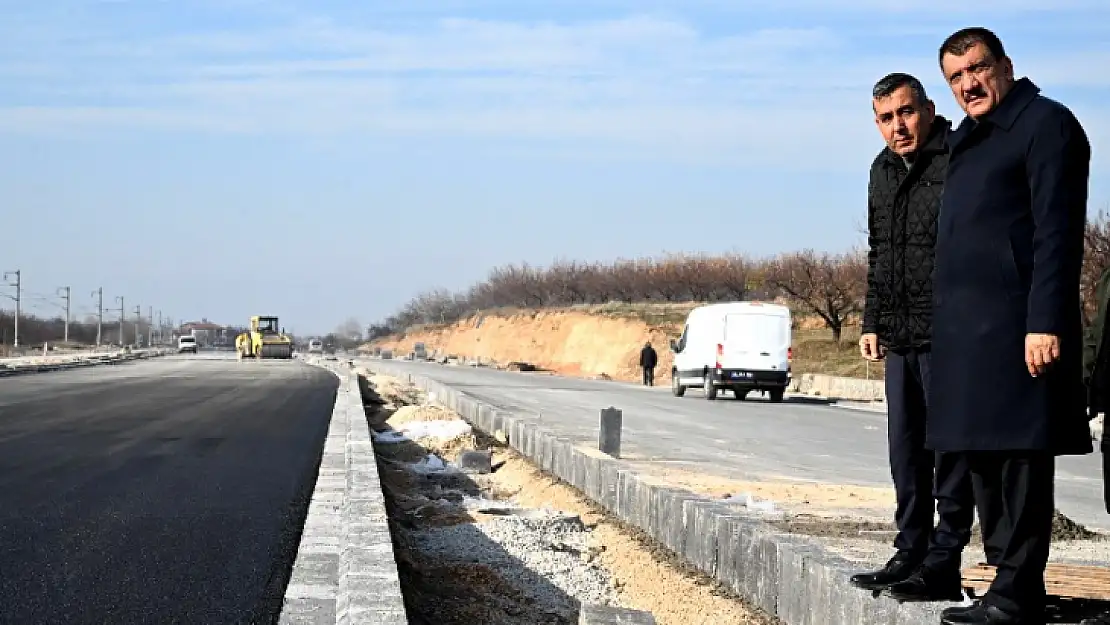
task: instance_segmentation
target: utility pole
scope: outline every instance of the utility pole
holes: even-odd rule
[[[137,347],[141,334],[140,335],[141,313],[141,307],[137,305],[135,308],[135,321],[134,325],[135,333],[135,342]]]
[[[64,342],[69,343],[69,327],[71,316],[71,287],[66,286],[58,288],[58,295],[65,300],[65,311]]]
[[[124,344],[124,324],[126,311],[124,297],[122,296],[117,296],[116,299],[119,303],[119,311],[120,315],[119,320],[119,337],[120,347],[122,348]]]
[[[19,320],[21,313],[21,270],[18,270],[4,273],[4,279],[6,282],[10,280],[10,276],[14,275],[14,282],[8,282],[8,286],[15,287],[15,296],[6,296],[15,301],[14,335],[13,344],[14,348],[19,346]]]
[[[154,342],[154,314],[152,306],[148,306],[148,347],[152,346]]]
[[[99,347],[102,341],[103,309],[103,288],[101,287],[91,294],[97,298],[97,323],[96,346]]]
[[[158,339],[160,344],[164,342],[165,338],[164,333],[165,328],[164,327],[162,317],[162,311],[158,310]]]

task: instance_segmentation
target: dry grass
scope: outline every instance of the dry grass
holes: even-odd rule
[[[880,363],[869,363],[861,358],[858,347],[859,326],[845,328],[839,345],[833,341],[831,331],[825,328],[815,329],[799,329],[794,331],[794,354],[793,371],[800,373],[818,373],[836,376],[877,379],[884,379],[884,366]]]

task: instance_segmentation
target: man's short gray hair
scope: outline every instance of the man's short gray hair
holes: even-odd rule
[[[895,72],[883,77],[874,85],[872,93],[873,99],[882,99],[888,97],[901,87],[908,86],[913,94],[917,104],[924,105],[927,101],[927,96],[925,88],[917,78],[911,75],[904,73]]]

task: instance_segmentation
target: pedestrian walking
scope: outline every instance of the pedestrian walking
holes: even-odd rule
[[[654,372],[658,362],[657,354],[649,340],[641,350],[639,364],[643,371],[643,384],[647,386],[654,386]]]
[[[873,89],[872,101],[876,124],[886,144],[871,165],[868,195],[868,261],[867,292],[860,348],[862,356],[871,361],[885,360],[889,460],[896,498],[894,556],[880,570],[853,575],[852,584],[870,590],[885,589],[902,600],[961,600],[960,554],[969,541],[975,506],[967,466],[958,456],[934,453],[925,447],[928,390],[931,378],[932,277],[936,226],[947,166],[949,121],[935,113],[935,107],[918,78],[904,73],[893,73],[880,79]],[[939,511],[939,520],[934,529],[934,509]]]
[[[956,100],[967,115],[950,136],[950,161],[938,224],[934,280],[932,367],[927,443],[935,451],[962,455],[985,488],[1002,498],[1006,542],[989,592],[972,607],[945,609],[942,624],[1042,623],[1046,591],[1044,582],[1053,516],[1055,456],[1092,452],[1082,374],[1083,338],[1079,294],[1091,148],[1081,124],[1065,106],[1044,96],[1030,78],[1015,79],[1013,64],[995,33],[977,26],[952,33],[939,48],[938,62]]]

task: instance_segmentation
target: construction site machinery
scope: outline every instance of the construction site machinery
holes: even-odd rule
[[[284,329],[280,328],[278,317],[272,316],[252,316],[250,320],[250,327],[248,331],[237,336],[235,341],[237,353],[241,358],[270,359],[291,359],[293,355],[293,338],[285,334]]]

